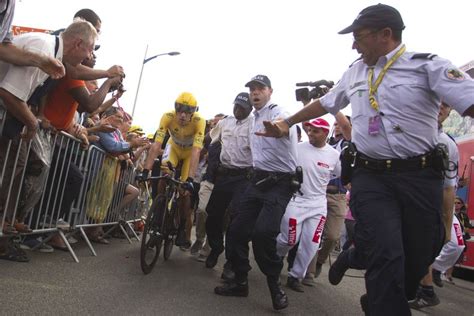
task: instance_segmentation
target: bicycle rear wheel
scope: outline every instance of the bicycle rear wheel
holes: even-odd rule
[[[160,233],[159,229],[160,225],[160,219],[166,206],[165,196],[158,196],[154,201],[148,212],[142,237],[140,253],[140,262],[141,268],[144,274],[149,274],[153,269],[158,259],[163,242],[163,237]]]

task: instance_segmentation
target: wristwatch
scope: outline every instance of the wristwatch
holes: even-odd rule
[[[283,120],[288,126],[288,128],[291,128],[294,124],[288,119],[290,118],[286,118]]]

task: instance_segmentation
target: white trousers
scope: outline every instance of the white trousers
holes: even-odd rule
[[[277,251],[278,255],[284,257],[292,247],[293,247],[299,242],[297,253],[293,266],[289,273],[290,276],[300,279],[304,278],[307,269],[312,259],[317,253],[321,240],[327,213],[327,204],[325,200],[323,201],[315,201],[314,205],[310,207],[303,207],[290,201],[281,222],[280,232],[276,240]]]
[[[445,244],[437,257],[432,265],[432,268],[442,272],[444,272],[454,265],[459,257],[463,251],[465,247],[461,226],[456,216],[453,216],[453,220],[451,232],[451,237],[448,243]]]

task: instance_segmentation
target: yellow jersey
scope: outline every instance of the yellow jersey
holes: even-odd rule
[[[175,110],[166,113],[162,116],[159,127],[156,133],[155,142],[163,143],[167,131],[169,132],[172,142],[182,148],[193,147],[202,148],[203,145],[206,122],[200,115],[198,112],[195,112],[192,117],[190,122],[184,126],[179,125]]]

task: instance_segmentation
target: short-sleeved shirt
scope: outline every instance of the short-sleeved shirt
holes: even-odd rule
[[[0,61],[0,87],[6,90],[21,100],[27,102],[36,88],[44,82],[49,76],[37,67],[23,67],[14,65]],[[26,33],[14,37],[13,44],[18,47],[39,54],[45,54],[52,57],[55,57],[55,49],[56,41],[55,36],[43,33]],[[61,37],[59,37],[59,45],[58,52],[56,56],[59,60],[62,60],[63,52],[63,41]]]
[[[303,168],[303,181],[300,190],[304,195],[296,194],[294,202],[302,205],[309,206],[314,205],[315,201],[326,201],[326,188],[331,178],[340,177],[340,169],[339,152],[326,143],[322,148],[316,147],[307,142],[297,144],[298,156],[297,164]]]
[[[15,4],[15,0],[0,0],[0,43],[8,43],[12,42],[13,36],[11,31],[11,27],[13,19],[14,13]]]
[[[219,121],[215,128],[210,131],[210,135],[213,143],[221,140],[222,146],[220,157],[221,164],[225,167],[230,168],[247,168],[253,166],[250,143],[250,137],[252,133],[254,120],[252,116],[249,116],[241,121],[232,116],[227,116],[227,117]]]
[[[70,90],[79,87],[85,87],[85,82],[82,80],[77,80],[63,77],[55,88],[49,93],[44,110],[44,115],[57,130],[65,130],[73,123],[75,114],[79,104],[70,94]]]
[[[178,123],[178,119],[175,110],[163,114],[159,127],[155,135],[155,142],[163,143],[167,130],[173,143],[183,148],[192,147],[202,148],[203,144],[206,122],[197,112],[193,114],[190,122],[186,126],[182,126]]]
[[[253,110],[254,122],[253,132],[251,136],[251,148],[254,168],[260,170],[276,172],[294,172],[296,168],[297,152],[296,148],[298,143],[296,126],[291,127],[288,136],[280,138],[264,137],[255,135],[255,132],[264,130],[263,121],[272,121],[281,118],[289,117],[289,113],[284,110],[284,108],[275,104],[271,100],[259,110]]]
[[[381,126],[377,135],[368,135],[369,119],[376,116],[377,112],[370,106],[369,99],[368,73],[370,68],[361,60],[357,62],[344,73],[339,83],[328,93],[320,99],[322,106],[330,113],[335,114],[350,103],[352,107],[352,140],[359,151],[374,159],[407,158],[421,155],[433,149],[438,141],[438,125],[437,120],[439,111],[440,99],[449,104],[458,112],[462,114],[474,103],[474,81],[466,74],[460,71],[450,61],[437,57],[428,57],[424,58],[412,52],[405,52],[393,64],[388,70],[379,87],[375,96],[380,108]],[[401,45],[385,56],[380,57],[374,67],[374,80],[391,57],[400,49]]]

